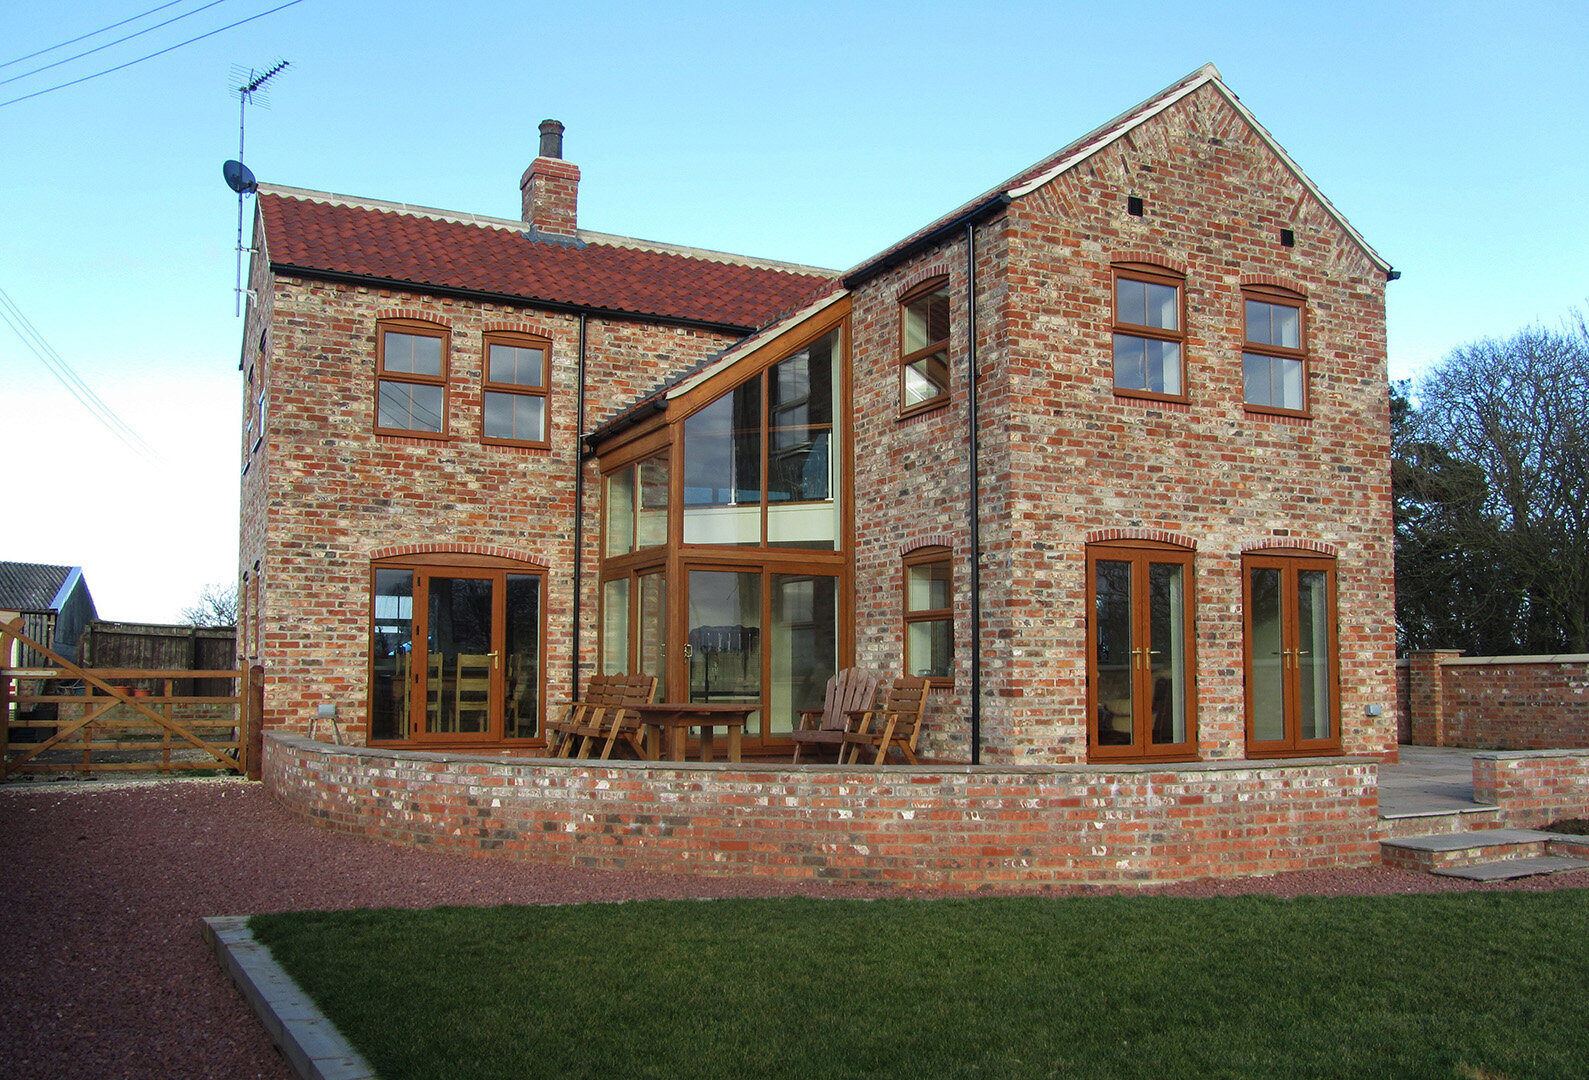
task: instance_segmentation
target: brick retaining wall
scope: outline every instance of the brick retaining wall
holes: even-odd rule
[[[1523,752],[1487,752],[1475,754],[1473,762],[1474,800],[1481,804],[1493,804],[1501,808],[1505,826],[1512,828],[1536,828],[1557,820],[1589,817],[1589,752],[1562,750]]]
[[[558,762],[340,747],[273,732],[265,740],[264,781],[283,806],[329,827],[391,841],[541,862],[614,869],[767,876],[923,886],[1009,886],[1060,883],[1132,884],[1370,864],[1377,859],[1377,762],[1345,758],[1102,768],[964,766],[854,770],[830,766]]]

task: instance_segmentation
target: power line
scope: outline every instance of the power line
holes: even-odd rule
[[[149,460],[158,460],[159,454],[83,381],[67,361],[58,354],[4,290],[0,288],[0,319],[6,322],[23,342],[90,414],[129,449]]]
[[[65,58],[0,81],[0,86],[29,77],[107,49],[154,31],[218,5],[227,0],[211,0],[211,2],[189,11],[123,37]]]
[[[151,15],[182,2],[184,0],[168,0],[168,2],[149,10],[69,40],[2,63],[0,63],[0,68],[5,68],[88,39]]]
[[[5,101],[0,103],[0,108],[85,82],[123,69],[205,39],[225,31],[256,20],[303,2],[303,0],[288,0],[288,2],[271,9],[205,33],[139,58],[99,72]]]

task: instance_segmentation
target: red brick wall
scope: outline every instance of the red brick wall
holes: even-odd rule
[[[1409,664],[1410,740],[1413,744],[1507,750],[1589,748],[1589,656],[1459,658],[1456,652],[1415,654]]]
[[[343,737],[362,742],[366,732],[371,557],[378,552],[424,550],[505,554],[549,567],[545,599],[547,702],[570,700],[572,620],[580,612],[582,666],[595,659],[600,488],[594,463],[585,464],[584,595],[577,606],[572,595],[578,317],[495,304],[405,294],[359,286],[256,277],[271,335],[267,368],[269,436],[243,480],[242,567],[261,561],[260,603],[264,632],[258,655],[267,672],[265,727],[308,733],[318,705],[334,705]],[[374,435],[376,320],[420,316],[449,327],[447,439]],[[587,429],[734,339],[729,336],[684,328],[592,319],[587,321]],[[552,341],[549,450],[481,444],[483,332],[514,328]],[[253,317],[245,349],[257,352],[258,334]]]
[[[1173,536],[1195,546],[1199,755],[1207,761],[1245,756],[1241,553],[1268,545],[1334,553],[1338,573],[1343,750],[1370,756],[1394,751],[1396,719],[1384,274],[1213,88],[1204,88],[1100,154],[1010,206],[1003,218],[978,230],[980,469],[982,475],[984,762],[1085,761],[1085,546],[1090,535]],[[865,663],[896,671],[901,658],[898,570],[901,549],[921,536],[947,536],[955,554],[958,681],[924,738],[938,751],[964,753],[969,640],[964,239],[959,237],[857,289],[854,300],[857,507],[857,618]],[[1119,397],[1112,390],[1112,260],[1155,261],[1185,272],[1188,399],[1184,404]],[[1283,282],[1306,296],[1311,418],[1248,414],[1242,389],[1243,283]],[[898,420],[898,296],[934,271],[950,274],[953,309],[951,405],[926,417]],[[1145,198],[1144,217],[1126,214],[1127,194]],[[1280,245],[1280,228],[1295,230],[1295,247]]]
[[[1589,818],[1589,753],[1566,751],[1536,751],[1532,752],[1485,752],[1474,755],[1473,769],[1475,802],[1500,806],[1505,826],[1515,828],[1538,828],[1557,820]]]
[[[1135,884],[1368,864],[1376,860],[1377,764],[1345,760],[1080,769],[1044,767],[851,770],[817,766],[659,765],[643,762],[561,763],[481,757],[459,758],[330,746],[273,734],[266,738],[264,777],[274,796],[289,809],[327,827],[396,842],[538,862],[619,869],[965,887],[1059,883]]]

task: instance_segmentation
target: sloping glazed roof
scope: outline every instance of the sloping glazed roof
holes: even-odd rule
[[[1213,87],[1237,112],[1380,270],[1389,274],[1391,267],[1361,236],[1224,83],[1215,65],[1209,63],[1029,168],[952,211],[845,273],[842,280],[851,288],[898,262],[951,224],[976,217],[979,211],[992,209],[1029,194],[1073,168],[1205,85]]]
[[[423,291],[427,289],[751,330],[833,287],[834,271],[580,231],[577,241],[539,237],[523,223],[261,184],[258,203],[272,269],[282,274],[382,281]]]
[[[81,568],[17,562],[0,562],[0,609],[11,611],[41,611],[56,610],[81,574]]]

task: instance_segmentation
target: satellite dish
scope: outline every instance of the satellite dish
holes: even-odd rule
[[[257,181],[252,172],[241,161],[229,160],[223,164],[223,175],[228,186],[235,192],[242,194],[254,193],[257,189]]]

